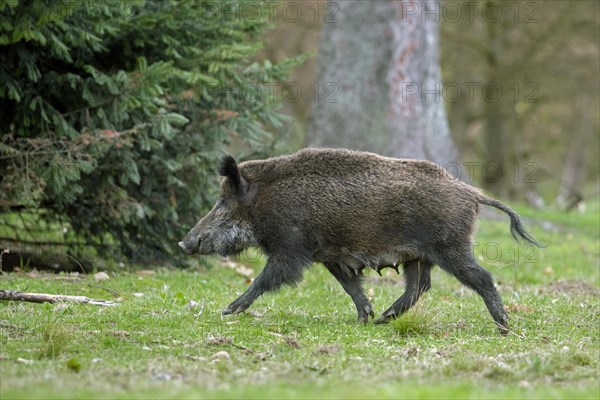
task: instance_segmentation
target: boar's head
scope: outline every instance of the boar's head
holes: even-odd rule
[[[249,210],[250,186],[240,173],[236,162],[232,156],[226,156],[222,159],[219,169],[220,175],[225,177],[221,184],[221,194],[212,210],[191,229],[183,240],[178,243],[181,249],[188,254],[206,254],[217,253],[224,256],[237,253],[248,247],[256,244],[251,225]]]

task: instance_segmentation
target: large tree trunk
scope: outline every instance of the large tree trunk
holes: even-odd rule
[[[428,15],[424,23],[422,18],[425,7],[433,11],[436,2],[430,0],[422,2],[382,1],[351,1],[335,2],[337,23],[325,23],[322,32],[318,60],[318,80],[307,135],[307,145],[323,147],[343,147],[370,151],[396,157],[428,159],[444,165],[457,160],[457,152],[450,135],[441,92],[442,86],[438,55],[438,23],[433,15]]]

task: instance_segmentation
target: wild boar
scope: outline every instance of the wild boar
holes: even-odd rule
[[[221,195],[211,211],[193,227],[179,245],[186,253],[233,255],[250,246],[259,246],[268,257],[267,264],[247,290],[227,307],[222,314],[242,313],[263,293],[300,282],[305,269],[314,262],[322,263],[334,276],[353,300],[360,320],[365,323],[375,314],[362,288],[361,281],[363,268],[370,267],[379,272],[382,268],[403,266],[405,291],[374,323],[384,323],[404,313],[431,287],[430,271],[436,264],[480,295],[502,334],[508,334],[507,315],[490,273],[477,263],[472,252],[472,236],[480,203],[493,206],[508,214],[512,236],[540,246],[525,230],[517,214],[501,202],[488,197],[480,190],[455,179],[442,168],[429,161],[387,158],[371,153],[339,149],[308,148],[291,155],[237,164],[232,156],[224,156],[218,172],[224,177],[221,183]]]

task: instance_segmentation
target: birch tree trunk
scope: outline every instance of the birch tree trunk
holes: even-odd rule
[[[433,10],[440,5],[431,0],[421,2],[391,1],[343,1],[334,3],[336,23],[324,21],[318,57],[317,84],[307,134],[307,145],[319,147],[342,147],[370,151],[389,156],[431,160],[444,165],[457,160],[457,151],[451,138],[445,111],[438,55],[439,49],[438,33],[439,23],[435,14],[426,14],[424,9]]]

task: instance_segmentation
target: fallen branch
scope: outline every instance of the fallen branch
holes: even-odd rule
[[[49,302],[51,303],[62,302],[72,302],[95,305],[102,306],[116,306],[119,304],[112,301],[91,299],[87,297],[83,296],[58,295],[35,293],[28,293],[9,290],[0,290],[0,300],[19,301],[39,303]]]

